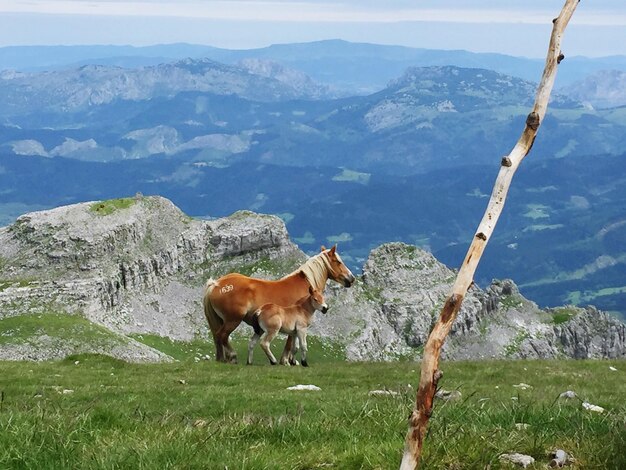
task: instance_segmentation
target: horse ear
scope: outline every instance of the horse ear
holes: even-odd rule
[[[314,291],[313,292],[313,287],[309,285],[309,294],[312,295]]]
[[[335,252],[337,247],[336,243],[330,250],[330,254],[335,254]]]
[[[327,248],[323,245],[321,245],[321,250],[323,253],[326,249]]]

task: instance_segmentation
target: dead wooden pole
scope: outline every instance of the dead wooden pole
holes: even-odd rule
[[[460,308],[465,295],[471,284],[480,259],[500,215],[514,174],[524,157],[530,152],[539,127],[543,120],[556,76],[557,66],[564,57],[560,49],[562,35],[580,0],[566,0],[559,16],[553,20],[553,27],[545,66],[532,111],[528,115],[523,133],[509,155],[502,158],[501,165],[486,211],[479,225],[450,293],[430,334],[424,349],[419,386],[417,391],[415,407],[409,418],[409,424],[400,470],[415,470],[418,466],[429,419],[432,413],[433,403],[438,381],[443,374],[438,367],[441,349]]]

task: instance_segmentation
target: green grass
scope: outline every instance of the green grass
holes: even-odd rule
[[[180,361],[204,357],[212,346],[207,341],[201,340],[196,340],[187,342],[175,341],[169,338],[156,335],[146,334],[134,334],[130,337],[140,342],[167,354],[173,358]]]
[[[406,420],[413,403],[420,365],[413,363],[349,363],[321,358],[309,368],[260,365],[224,365],[210,361],[149,365],[128,364],[105,357],[84,355],[57,362],[29,363],[0,362],[0,468],[5,469],[131,469],[173,468],[178,469],[385,469],[398,468],[407,424]],[[448,390],[460,389],[463,399],[450,402],[437,401],[424,448],[424,469],[501,468],[497,456],[508,451],[530,454],[538,461],[531,468],[545,468],[548,451],[561,447],[577,459],[573,469],[626,469],[626,361],[502,361],[490,362],[442,363],[444,376],[439,385]],[[559,401],[556,397],[565,390],[575,390],[579,397],[608,410],[601,414],[581,410],[581,400]],[[293,392],[285,389],[294,384],[316,384],[321,392]],[[399,392],[395,397],[371,397],[367,392],[384,388]],[[524,391],[512,387],[522,381],[534,387]],[[515,423],[528,423],[527,429],[518,430]]]
[[[0,344],[28,342],[37,337],[43,335],[54,338],[79,339],[86,342],[109,340],[117,337],[107,329],[101,326],[97,325],[78,315],[69,315],[65,313],[49,313],[40,315],[22,315],[0,319]]]
[[[212,340],[199,338],[192,341],[176,341],[166,337],[144,334],[129,335],[134,339],[158,350],[180,361],[204,359],[207,355],[213,358],[214,354],[214,348]],[[326,340],[322,341],[319,337],[309,335],[307,339],[309,351],[308,358],[310,362],[346,361],[345,347],[342,343]],[[247,357],[247,348],[252,332],[252,328],[246,328],[245,333],[237,332],[231,337],[231,341],[238,354],[240,361],[245,362]],[[275,357],[279,358],[282,353],[286,340],[286,336],[279,335],[270,345]],[[267,364],[268,360],[258,344],[253,354],[254,364]]]
[[[127,209],[136,203],[138,199],[134,198],[123,198],[107,200],[94,203],[90,207],[90,212],[103,216],[109,215],[119,210]]]
[[[26,279],[15,279],[13,280],[0,280],[0,291],[10,288],[16,287],[17,288],[24,287],[28,287],[33,281]],[[2,268],[0,259],[0,261],[0,271]]]
[[[576,309],[565,307],[557,308],[552,309],[552,322],[557,325],[560,324],[565,323],[575,316],[576,316],[578,312]]]

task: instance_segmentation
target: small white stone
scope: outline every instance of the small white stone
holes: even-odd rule
[[[569,390],[564,392],[559,395],[559,398],[572,399],[576,397],[578,395],[573,391]]]
[[[513,385],[514,388],[518,388],[522,390],[526,390],[532,388],[532,386],[524,383],[519,383],[521,384]]]
[[[287,390],[302,391],[321,391],[321,388],[314,385],[308,384],[310,385],[304,385],[300,384],[298,385],[292,386],[287,388]]]
[[[62,392],[62,394],[67,395],[65,394],[70,394],[74,393],[74,390],[70,389],[64,389]]]
[[[443,389],[441,389],[436,392],[435,397],[446,401],[460,399],[462,395],[460,391],[456,390],[452,391],[448,391]]]
[[[610,366],[609,365],[609,369],[612,371],[616,371],[619,369],[614,368],[616,367]]]
[[[525,468],[535,462],[535,459],[532,457],[527,455],[516,453],[509,454],[501,454],[498,459],[510,462],[521,467]]]
[[[368,395],[373,396],[397,396],[398,392],[393,391],[389,390],[371,390],[373,391],[369,391]]]
[[[582,405],[583,408],[587,410],[599,413],[603,413],[605,410],[605,409],[599,406],[591,404],[587,402],[583,402]]]

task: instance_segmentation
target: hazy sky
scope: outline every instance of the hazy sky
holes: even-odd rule
[[[58,44],[117,44],[144,45],[183,42],[230,48],[256,48],[278,43],[301,42],[337,38],[351,41],[403,45],[414,47],[498,52],[533,57],[545,56],[552,20],[564,5],[564,0],[346,0],[342,1],[230,0],[217,1],[117,0],[0,0],[0,46]],[[626,55],[626,0],[582,0],[566,33],[563,48],[565,54],[595,56],[619,54]]]

